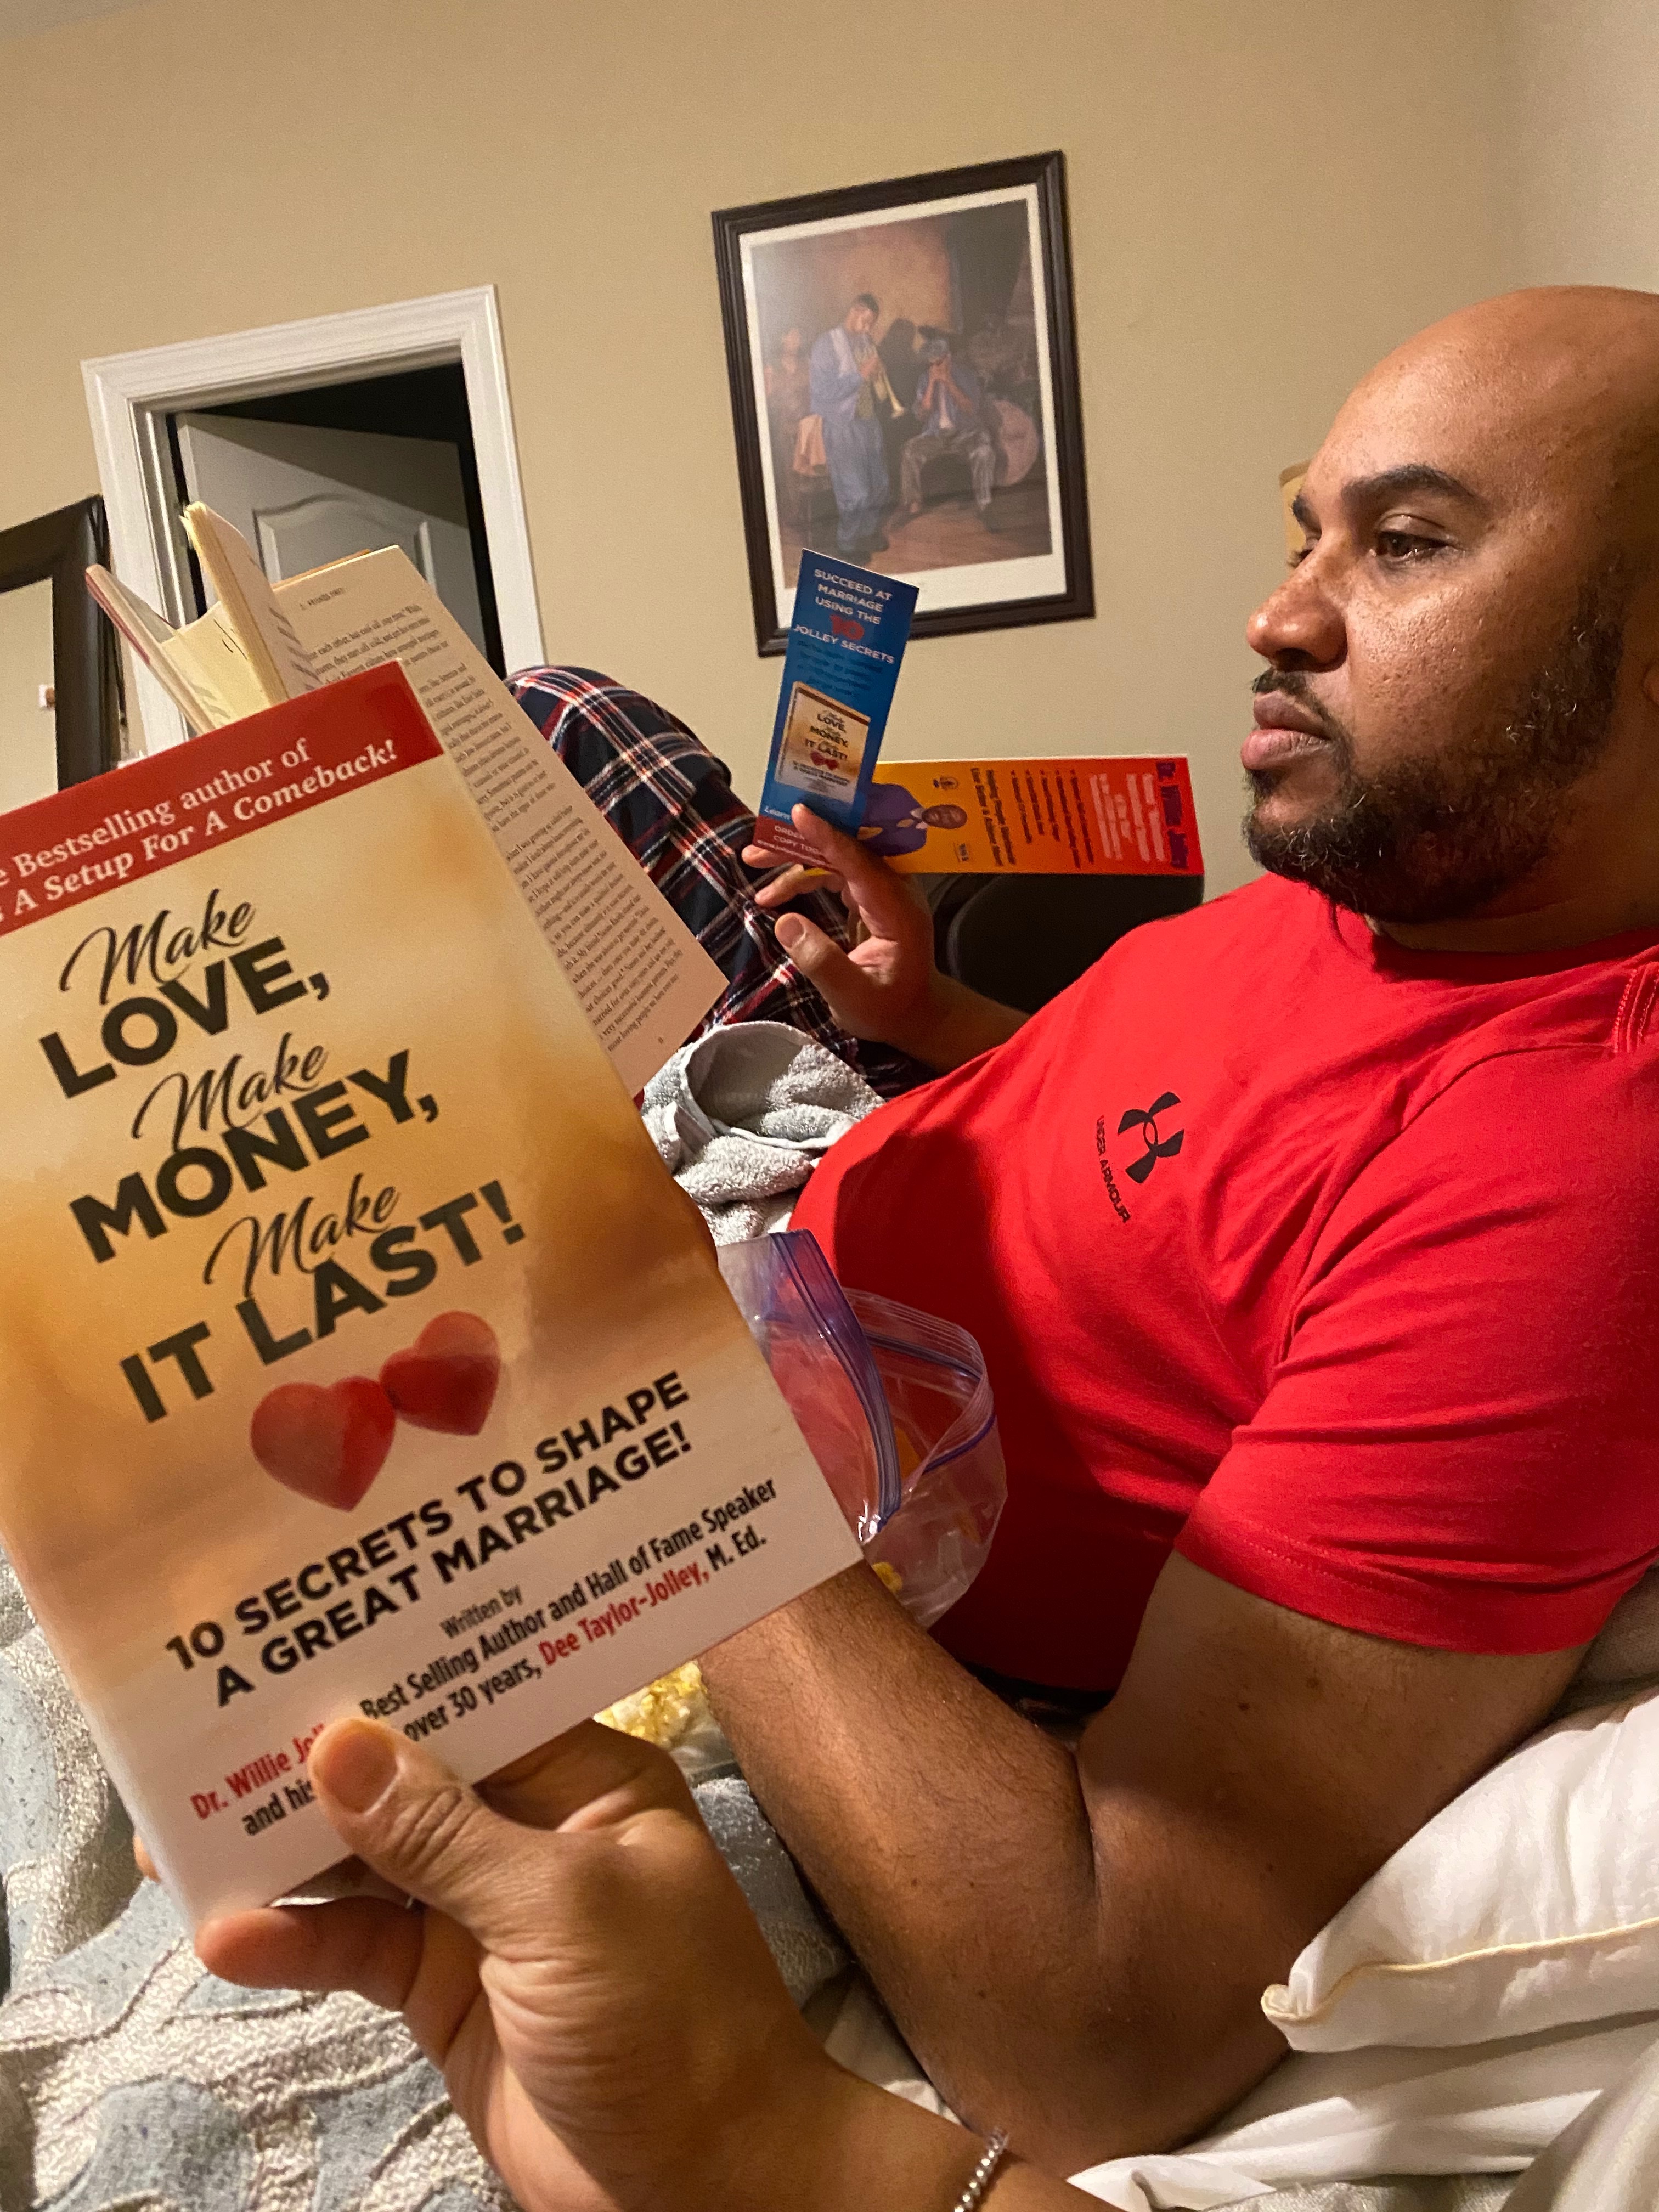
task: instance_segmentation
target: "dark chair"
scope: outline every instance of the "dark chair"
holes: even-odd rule
[[[108,560],[107,526],[103,499],[96,495],[0,531],[0,594],[49,580],[52,587],[52,687],[58,789],[68,787],[114,769],[120,757],[121,674],[115,631],[86,589],[87,566]]]
[[[1201,902],[1202,877],[1009,874],[934,878],[928,899],[933,911],[936,958],[942,971],[1000,1002],[1032,1013],[1079,977],[1110,945],[1141,922],[1182,912]]]

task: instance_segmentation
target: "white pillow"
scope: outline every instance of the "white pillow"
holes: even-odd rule
[[[1265,1991],[1261,2008],[1297,2051],[1328,2052],[1378,2045],[1416,2047],[1482,2042],[1659,2007],[1659,1686],[1559,1721],[1516,1750],[1442,1811],[1398,1850],[1299,1955],[1286,1983]],[[1622,1603],[1589,1654],[1575,1690],[1627,1676],[1654,1648],[1649,1630],[1659,1613],[1659,1577],[1650,1576]]]

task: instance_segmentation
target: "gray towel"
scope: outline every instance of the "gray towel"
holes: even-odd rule
[[[704,1213],[717,1243],[742,1243],[786,1225],[795,1195],[830,1145],[881,1103],[862,1077],[828,1049],[785,1024],[757,1022],[716,1029],[676,1054],[645,1090],[644,1120],[663,1160]]]

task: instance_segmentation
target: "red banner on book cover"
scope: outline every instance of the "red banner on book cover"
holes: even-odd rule
[[[441,749],[400,669],[387,665],[345,680],[323,712],[314,693],[240,721],[216,735],[204,751],[198,744],[175,746],[0,817],[0,935],[123,886],[440,755]]]

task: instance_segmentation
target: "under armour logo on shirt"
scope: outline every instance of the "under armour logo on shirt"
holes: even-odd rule
[[[1131,1109],[1124,1114],[1117,1127],[1121,1135],[1139,1126],[1146,1148],[1141,1157],[1127,1164],[1127,1174],[1138,1183],[1145,1183],[1158,1159],[1175,1156],[1182,1148],[1184,1128],[1160,1140],[1157,1117],[1181,1103],[1176,1093],[1165,1092],[1154,1100],[1147,1109]]]

